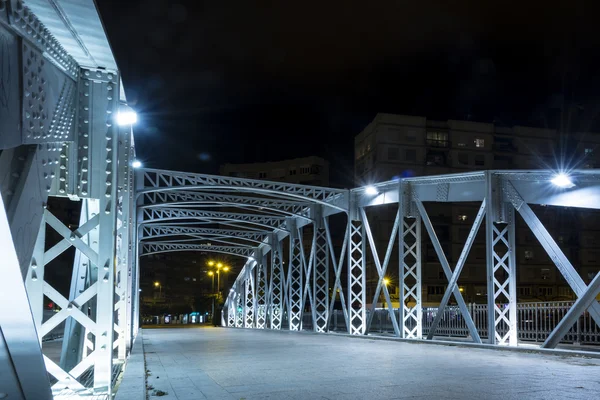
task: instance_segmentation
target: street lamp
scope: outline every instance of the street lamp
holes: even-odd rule
[[[365,188],[365,194],[370,195],[375,195],[379,194],[379,192],[375,186],[370,185]]]
[[[551,179],[551,183],[556,186],[560,188],[570,188],[574,186],[575,186],[568,174],[564,173],[558,173]]]
[[[161,282],[156,281],[155,283],[154,281],[154,286],[159,288],[159,297],[162,297],[162,287],[160,283]]]

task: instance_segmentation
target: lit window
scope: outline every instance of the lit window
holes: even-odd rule
[[[529,260],[533,259],[534,256],[533,251],[529,250],[526,250],[524,256],[525,256],[525,260]]]
[[[591,148],[586,148],[584,149],[585,155],[591,155],[593,153],[593,149]]]
[[[465,222],[467,219],[467,215],[463,214],[459,214],[461,215],[458,215],[458,221],[463,222]]]
[[[484,147],[484,139],[478,138],[477,137],[474,141],[475,145],[477,148],[481,148]]]

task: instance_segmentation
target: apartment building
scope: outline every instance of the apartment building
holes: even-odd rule
[[[355,139],[355,183],[361,185],[403,177],[444,174],[480,170],[503,169],[535,169],[568,167],[573,168],[594,168],[600,165],[600,134],[577,133],[561,138],[556,130],[518,126],[512,127],[500,127],[493,124],[468,121],[433,121],[422,117],[385,114],[379,114]],[[591,210],[537,206],[533,208],[585,281],[589,282],[600,269],[600,214]],[[518,301],[544,301],[573,299],[573,293],[526,225],[518,216],[516,229],[517,253]],[[425,204],[451,266],[456,263],[478,208],[478,204],[466,203]],[[468,302],[485,302],[487,289],[485,283],[485,235],[482,227],[458,282],[465,298]],[[447,282],[432,245],[423,229],[422,267],[422,292],[425,303],[436,304],[442,298]],[[378,247],[383,248],[392,226],[395,210],[374,213],[372,226],[379,230],[374,236],[381,238]],[[398,266],[398,260],[396,255],[389,265]],[[559,143],[568,144],[567,148],[559,149]],[[397,267],[390,272],[397,274]]]
[[[313,156],[273,162],[238,164],[225,164],[220,167],[220,175],[253,179],[259,179],[317,186],[329,186],[329,163],[325,160],[319,157]]]

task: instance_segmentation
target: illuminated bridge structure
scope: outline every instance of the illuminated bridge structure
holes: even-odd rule
[[[11,399],[41,399],[79,397],[110,398],[116,379],[126,362],[139,327],[139,258],[151,254],[178,251],[218,252],[244,258],[245,264],[226,297],[221,324],[230,327],[299,331],[309,326],[315,333],[329,333],[335,304],[340,304],[347,335],[366,335],[370,332],[376,303],[383,294],[395,337],[418,341],[431,340],[442,315],[440,311],[425,335],[422,324],[421,239],[428,234],[448,282],[439,310],[443,310],[453,294],[474,343],[517,346],[515,216],[519,213],[577,296],[577,301],[541,346],[553,348],[585,310],[600,324],[600,306],[595,299],[600,290],[600,273],[587,285],[529,205],[600,209],[600,170],[570,171],[571,184],[556,184],[554,171],[490,171],[402,179],[347,190],[131,167],[136,156],[131,124],[117,124],[119,115],[127,115],[127,102],[117,66],[93,1],[0,0],[0,240],[2,281],[0,291],[0,393]],[[480,207],[457,263],[450,266],[424,204],[432,202],[477,202]],[[478,230],[485,230],[487,282],[486,340],[471,317],[457,283]],[[72,247],[75,251],[69,293],[61,293],[45,280],[45,272],[54,267],[59,256]],[[396,216],[384,249],[378,249],[367,214],[379,207],[393,208]],[[48,203],[50,197],[62,197],[76,203],[81,209],[79,226],[70,227]],[[54,359],[41,353],[45,337],[61,323],[65,328],[59,356]],[[399,274],[400,311],[394,310],[384,278],[392,269]],[[378,278],[373,298],[367,298],[366,283],[367,264],[373,266]],[[42,308],[49,299],[61,310],[46,320]],[[56,244],[45,239],[49,228],[62,237]],[[400,264],[390,266],[391,252],[398,251]]]

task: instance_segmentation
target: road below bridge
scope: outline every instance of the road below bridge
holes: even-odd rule
[[[353,338],[344,336],[203,327],[185,328],[143,329],[143,336],[150,400],[160,391],[165,393],[160,399],[196,400],[201,399],[396,399],[600,399],[600,359],[436,345]]]

